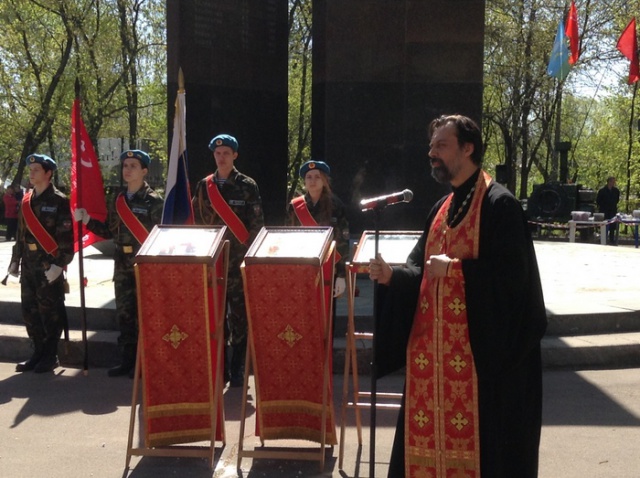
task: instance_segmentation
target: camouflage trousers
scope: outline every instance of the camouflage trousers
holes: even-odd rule
[[[114,277],[114,285],[116,309],[116,317],[120,331],[120,335],[118,339],[118,344],[122,348],[128,345],[137,345],[138,335],[138,308],[136,288],[135,274],[133,269],[129,270],[120,268],[116,266]]]
[[[229,256],[229,260],[227,280],[226,309],[226,320],[225,337],[228,344],[232,346],[245,343],[248,335],[248,324],[246,311],[244,290],[241,271],[240,267],[244,259],[246,251],[246,247],[232,241]]]
[[[47,354],[55,355],[57,351],[57,346],[67,320],[64,292],[64,281],[62,273],[51,285],[47,280],[44,274],[44,268],[41,264],[30,265],[23,262],[21,276],[21,305],[23,318],[28,335],[33,341],[36,348]]]

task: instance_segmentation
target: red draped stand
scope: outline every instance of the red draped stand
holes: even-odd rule
[[[325,448],[336,444],[331,374],[332,346],[331,336],[333,276],[335,264],[335,243],[331,241],[332,228],[328,227],[299,228],[263,228],[246,255],[242,268],[249,325],[249,342],[242,410],[238,462],[239,470],[242,457],[317,460],[324,468]],[[262,448],[245,451],[244,446],[248,375],[252,369],[254,375],[256,400],[256,435],[260,437]],[[320,443],[320,448],[300,447],[297,451],[265,448],[264,441],[279,439],[305,440]]]
[[[156,226],[136,257],[135,267],[138,303],[139,339],[133,391],[126,467],[132,455],[207,457],[213,468],[215,441],[224,441],[223,381],[224,313],[229,249],[228,242],[222,240],[226,227],[170,226]],[[132,445],[135,422],[135,412],[141,386],[142,390],[142,417],[140,425],[143,444],[135,449]],[[203,441],[210,442],[208,446],[183,446]]]
[[[347,264],[347,298],[348,316],[342,398],[339,453],[338,468],[343,468],[345,442],[346,438],[346,417],[348,409],[354,409],[358,443],[362,446],[362,428],[361,409],[370,409],[373,402],[371,393],[360,390],[357,353],[356,343],[373,340],[373,333],[369,331],[359,331],[355,329],[355,311],[356,283],[358,274],[368,274],[370,260],[375,256],[375,231],[365,230],[356,246],[352,261]],[[378,238],[378,251],[386,262],[393,266],[404,265],[409,254],[421,235],[421,231],[379,231]],[[375,409],[399,409],[402,397],[402,392],[398,391],[384,391],[376,393]]]

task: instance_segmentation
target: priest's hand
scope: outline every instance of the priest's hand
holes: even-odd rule
[[[59,277],[63,270],[62,268],[52,263],[49,269],[45,271],[45,275],[49,283],[53,282]]]
[[[334,287],[334,292],[333,297],[336,298],[342,296],[346,289],[346,283],[345,278],[341,277],[337,277],[335,280]]]
[[[369,275],[371,280],[377,280],[379,284],[387,285],[391,282],[392,270],[391,266],[384,261],[380,253],[379,252],[375,259],[371,259],[369,266]]]
[[[426,262],[426,271],[429,278],[440,278],[447,277],[451,263],[454,261],[445,254],[431,255]]]
[[[87,225],[89,221],[91,218],[86,209],[82,208],[76,208],[73,213],[74,219],[77,223],[78,222],[82,221],[84,225]]]

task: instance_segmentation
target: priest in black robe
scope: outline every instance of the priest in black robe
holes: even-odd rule
[[[436,324],[416,325],[414,321],[424,304],[424,291],[459,287],[464,297],[466,332],[474,369],[474,390],[477,396],[475,414],[478,426],[479,452],[475,470],[462,464],[466,476],[489,478],[535,478],[538,473],[538,455],[542,416],[542,379],[540,342],[546,328],[546,313],[535,253],[526,218],[518,201],[506,188],[492,180],[482,169],[482,137],[478,126],[469,118],[458,115],[437,117],[429,126],[431,174],[440,182],[451,183],[452,192],[436,203],[428,215],[424,231],[404,266],[391,268],[380,256],[370,262],[370,278],[378,281],[378,305],[376,369],[381,377],[407,365],[407,385],[412,380],[413,363],[407,364],[411,343]],[[406,456],[417,466],[434,466],[438,477],[446,473],[435,455],[450,452],[426,447],[424,451],[406,454],[405,443],[410,443],[406,426],[415,417],[405,416],[407,392],[406,388],[390,462],[389,477],[396,478],[416,474],[405,460]],[[477,245],[475,254],[427,254],[438,241],[451,240],[456,231],[464,231]],[[473,213],[478,220],[460,229]],[[449,390],[452,384],[440,383],[441,390]],[[449,379],[435,374],[435,381]],[[438,322],[437,314],[430,320]]]

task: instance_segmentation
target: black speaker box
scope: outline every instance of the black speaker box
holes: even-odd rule
[[[564,220],[569,220],[571,217],[571,212],[576,210],[578,194],[578,186],[573,184],[545,183],[546,184],[534,185],[533,191],[528,201],[527,206],[528,215],[533,218]]]

